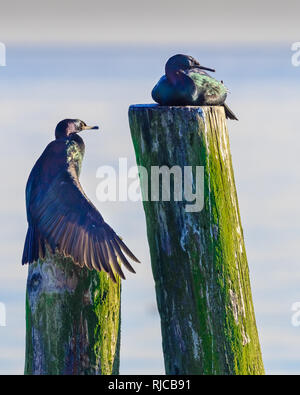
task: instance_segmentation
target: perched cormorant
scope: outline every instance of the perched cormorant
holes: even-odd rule
[[[174,106],[195,105],[223,105],[225,110],[226,117],[232,119],[236,120],[238,119],[225,103],[228,91],[223,82],[219,82],[203,70],[214,72],[216,70],[202,66],[197,60],[190,56],[179,54],[170,57],[165,66],[165,73],[152,90],[152,96],[153,100],[162,105]]]
[[[88,127],[83,121],[76,119],[66,119],[58,123],[55,132],[55,140],[48,145],[34,166],[29,176],[26,188],[26,203],[28,227],[22,260],[22,264],[31,263],[45,257],[47,247],[52,253],[56,251],[66,256],[72,257],[75,263],[82,267],[86,266],[89,270],[106,271],[115,282],[114,270],[122,279],[126,278],[118,262],[122,262],[129,271],[135,272],[126,258],[125,254],[133,260],[139,262],[138,260],[114,231],[103,219],[101,215],[85,194],[79,181],[79,175],[85,147],[82,138],[77,134],[83,130],[94,129],[99,127]]]

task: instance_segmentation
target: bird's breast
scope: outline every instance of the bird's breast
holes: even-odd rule
[[[73,167],[74,165],[77,175],[79,176],[81,168],[83,158],[84,154],[84,145],[80,144],[77,142],[73,140],[72,140],[67,143],[67,151],[66,149],[67,155],[67,163],[69,167]]]

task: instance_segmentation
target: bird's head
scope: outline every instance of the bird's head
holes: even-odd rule
[[[171,74],[175,72],[182,71],[187,71],[194,68],[215,72],[215,70],[213,69],[202,66],[197,60],[190,56],[181,54],[177,54],[168,59],[165,68],[166,75]]]
[[[86,123],[81,120],[77,119],[64,119],[57,124],[55,131],[55,135],[56,139],[67,137],[75,133],[78,133],[84,130],[99,129],[99,127],[97,126],[87,126]]]

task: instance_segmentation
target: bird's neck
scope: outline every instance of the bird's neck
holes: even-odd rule
[[[74,168],[78,178],[80,174],[83,157],[84,156],[85,146],[83,141],[81,137],[76,134],[75,134],[68,138],[67,147],[67,162],[69,167]]]
[[[70,141],[74,141],[79,144],[79,145],[84,147],[84,142],[82,138],[76,133],[74,133],[68,137]]]
[[[194,82],[184,71],[180,70],[166,70],[166,76],[170,83],[180,90],[184,91],[188,94],[193,95],[196,91],[196,86]]]

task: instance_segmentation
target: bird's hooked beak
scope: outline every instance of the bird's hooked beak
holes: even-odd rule
[[[214,72],[215,72],[215,69],[210,68],[199,65],[197,65],[194,67],[202,70],[204,70]]]
[[[97,130],[100,128],[97,126],[84,126],[83,125],[82,130]]]

